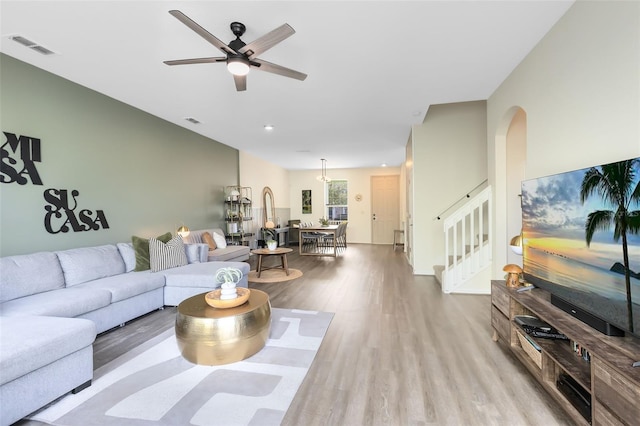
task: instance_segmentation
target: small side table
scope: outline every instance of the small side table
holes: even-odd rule
[[[404,234],[404,230],[399,229],[395,229],[397,230],[394,230],[394,236],[393,249],[395,252],[396,247],[400,246],[404,247],[404,241],[403,243]],[[398,241],[398,236],[400,237],[400,241]]]
[[[259,248],[261,249],[252,250],[251,253],[258,256],[257,277],[259,278],[263,270],[280,268],[284,270],[287,276],[289,275],[289,271],[287,261],[287,254],[293,251],[292,249],[288,248],[277,248],[274,250],[270,250],[266,248]],[[271,256],[274,255],[279,255],[281,258],[281,266],[263,267],[263,256]]]

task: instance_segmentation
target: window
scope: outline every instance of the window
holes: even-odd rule
[[[333,180],[326,183],[327,214],[327,219],[333,221],[344,221],[348,220],[348,184],[346,180]]]

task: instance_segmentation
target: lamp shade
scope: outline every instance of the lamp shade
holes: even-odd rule
[[[522,234],[518,234],[511,239],[509,244],[512,251],[518,255],[522,255],[523,253],[522,240]]]
[[[187,237],[190,233],[190,229],[187,227],[183,225],[177,229],[177,234],[184,238],[185,237]]]

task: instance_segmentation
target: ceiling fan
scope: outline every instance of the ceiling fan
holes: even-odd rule
[[[256,58],[259,55],[295,33],[292,27],[287,24],[281,26],[248,44],[244,43],[240,38],[246,31],[245,25],[238,22],[231,22],[230,27],[236,38],[227,45],[177,9],[168,12],[206,40],[224,53],[227,57],[210,57],[163,61],[168,65],[179,65],[226,62],[228,70],[232,73],[237,91],[246,91],[246,77],[251,67],[264,71],[304,81],[308,75],[303,73]]]

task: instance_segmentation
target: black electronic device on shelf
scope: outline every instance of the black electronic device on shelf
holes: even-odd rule
[[[564,340],[569,340],[568,337],[558,331],[545,322],[536,317],[528,315],[519,315],[514,317],[514,321],[529,335],[533,337]]]
[[[592,419],[591,400],[591,394],[586,390],[571,377],[566,374],[560,374],[557,379],[556,386],[558,389],[585,419],[591,424]]]

